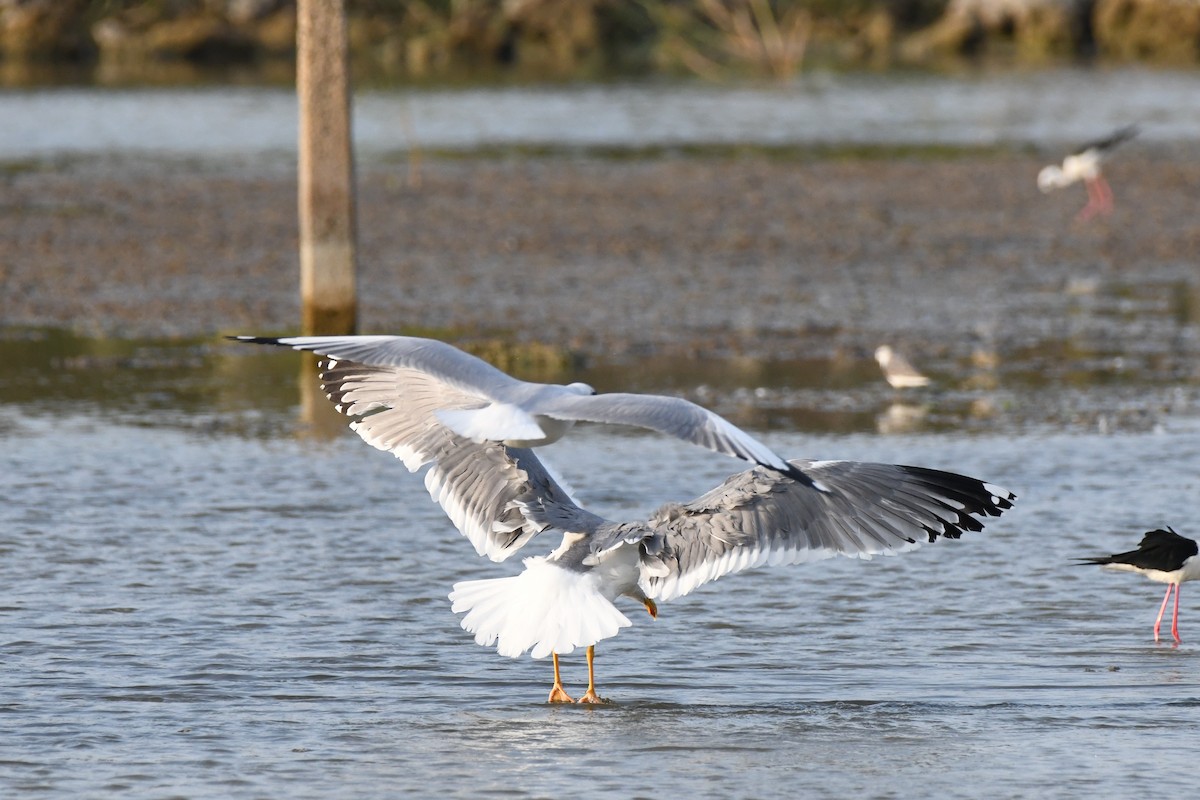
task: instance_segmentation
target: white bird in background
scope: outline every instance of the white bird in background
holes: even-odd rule
[[[884,374],[885,379],[894,388],[917,388],[926,386],[930,383],[930,379],[915,369],[908,359],[888,345],[881,345],[876,349],[874,356]]]
[[[1153,628],[1155,641],[1159,641],[1160,625],[1173,589],[1176,594],[1172,622],[1172,635],[1176,643],[1182,642],[1178,630],[1179,602],[1180,585],[1184,582],[1200,578],[1200,546],[1192,539],[1177,534],[1171,527],[1147,532],[1135,550],[1108,556],[1079,559],[1080,565],[1097,564],[1109,569],[1139,573],[1153,581],[1169,584]]]
[[[595,690],[594,646],[632,623],[613,602],[623,595],[636,601],[657,617],[658,603],[680,597],[719,577],[763,565],[793,564],[844,555],[861,558],[909,550],[942,537],[952,539],[984,527],[976,516],[997,516],[1013,505],[1014,494],[971,477],[917,467],[838,461],[789,461],[787,471],[761,464],[731,477],[696,501],[665,504],[644,521],[611,522],[578,506],[531,449],[460,434],[457,418],[444,411],[479,408],[478,379],[499,370],[481,370],[445,344],[425,352],[431,358],[422,369],[408,353],[413,343],[355,342],[355,337],[271,340],[240,336],[241,340],[338,352],[318,366],[324,389],[338,410],[353,419],[350,427],[372,446],[395,453],[413,473],[426,466],[425,487],[480,554],[502,562],[540,532],[560,532],[561,544],[547,556],[526,558],[524,571],[512,577],[456,582],[450,595],[453,611],[464,614],[462,625],[483,646],[495,645],[502,656],[553,657],[554,677],[549,702],[573,702],[560,681],[559,656],[586,646],[589,686],[579,703],[604,703]]]
[[[1130,125],[1120,129],[1103,139],[1087,143],[1066,157],[1061,167],[1057,165],[1046,166],[1039,173],[1037,180],[1038,187],[1045,194],[1057,188],[1062,188],[1082,180],[1087,190],[1089,199],[1087,204],[1077,215],[1076,219],[1082,223],[1097,214],[1110,214],[1113,208],[1113,196],[1111,188],[1103,177],[1101,166],[1117,146],[1137,135],[1138,125]]]

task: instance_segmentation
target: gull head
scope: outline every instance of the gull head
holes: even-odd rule
[[[880,345],[875,351],[874,356],[876,361],[882,368],[886,369],[893,356],[893,351],[891,347],[887,345]]]
[[[571,393],[583,396],[589,396],[597,394],[596,390],[588,384],[580,382],[575,382],[565,386],[564,388]]]

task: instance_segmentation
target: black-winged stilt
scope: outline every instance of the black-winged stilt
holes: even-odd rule
[[[1165,530],[1158,529],[1146,533],[1137,549],[1108,556],[1080,559],[1080,564],[1097,564],[1109,569],[1139,573],[1154,581],[1169,584],[1154,626],[1155,642],[1159,641],[1159,631],[1163,615],[1172,591],[1176,591],[1172,624],[1172,634],[1176,644],[1181,641],[1178,630],[1179,598],[1180,583],[1200,577],[1200,549],[1196,541],[1180,535],[1169,527]]]
[[[1087,190],[1089,199],[1087,204],[1077,215],[1076,220],[1083,222],[1098,214],[1110,214],[1113,208],[1113,195],[1110,187],[1102,174],[1101,165],[1118,145],[1134,137],[1138,132],[1138,125],[1129,125],[1119,129],[1103,139],[1089,142],[1066,156],[1061,167],[1057,165],[1046,166],[1038,173],[1037,184],[1043,194],[1057,188],[1062,188],[1082,180]]]

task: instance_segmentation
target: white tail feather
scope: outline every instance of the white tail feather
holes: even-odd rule
[[[454,613],[466,612],[461,624],[464,629],[474,634],[476,643],[485,646],[496,645],[500,655],[516,657],[531,649],[533,658],[543,658],[554,653],[563,655],[616,635],[620,629],[633,623],[598,590],[595,574],[567,570],[543,558],[529,558],[524,561],[526,569],[517,576],[455,583],[450,596]]]

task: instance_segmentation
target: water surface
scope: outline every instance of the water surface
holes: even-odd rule
[[[0,795],[27,797],[666,797],[1127,797],[1149,786],[1183,796],[1192,791],[1200,686],[1194,594],[1183,597],[1183,646],[1155,645],[1149,634],[1161,589],[1138,578],[1067,566],[1072,557],[1130,548],[1145,529],[1169,524],[1188,534],[1200,463],[1200,382],[1193,360],[1195,296],[1133,276],[1119,286],[1082,287],[1078,310],[1049,304],[1029,311],[1029,343],[993,365],[934,361],[935,391],[900,396],[884,387],[867,353],[841,361],[583,364],[576,372],[529,377],[589,380],[601,388],[680,392],[728,414],[789,456],[877,460],[954,469],[1006,485],[1021,495],[1016,509],[978,534],[894,558],[833,561],[729,577],[664,606],[657,622],[629,609],[636,626],[599,645],[599,689],[617,704],[597,710],[546,706],[549,664],[501,658],[463,633],[445,595],[456,580],[509,574],[520,566],[481,561],[402,465],[346,432],[288,354],[229,355],[227,343],[92,340],[39,330],[0,334],[0,472],[6,504],[0,534]],[[359,93],[354,124],[360,152],[371,156],[418,148],[663,146],[853,142],[976,145],[1073,142],[1131,121],[1144,122],[1146,142],[1171,143],[1200,137],[1200,81],[1193,74],[1122,70],[944,78],[810,75],[788,87],[720,88],[630,86]],[[119,155],[249,159],[289,166],[294,158],[295,95],[281,89],[60,90],[0,92],[0,159]],[[618,518],[639,518],[663,501],[691,499],[742,467],[732,460],[651,436],[593,427],[545,451],[590,509]],[[578,694],[586,675],[579,653],[566,659],[567,685]],[[1139,335],[1112,340],[1113,320],[1137,314]],[[557,542],[535,540],[528,552],[545,553]]]
[[[401,464],[337,427],[332,433],[301,420],[293,362],[279,375],[228,370],[227,382],[208,376],[196,404],[153,403],[157,386],[107,385],[105,406],[51,388],[44,403],[15,393],[12,369],[0,386],[0,465],[8,509],[0,535],[0,655],[0,784],[16,796],[277,797],[443,796],[738,797],[1123,797],[1152,782],[1161,792],[1190,792],[1200,690],[1194,594],[1183,596],[1183,646],[1154,645],[1149,632],[1161,591],[1140,578],[1066,566],[1073,556],[1125,549],[1147,528],[1171,523],[1187,534],[1200,460],[1200,422],[1187,414],[1166,414],[1153,429],[1118,432],[1043,425],[882,435],[869,429],[830,434],[808,429],[762,432],[771,445],[788,455],[911,463],[958,470],[1007,485],[1021,495],[1016,509],[982,532],[894,558],[833,561],[731,576],[664,606],[657,622],[628,607],[635,626],[598,647],[599,688],[617,704],[597,710],[546,706],[549,663],[501,658],[462,632],[445,596],[455,580],[509,574],[520,566],[481,561]],[[587,506],[614,518],[639,518],[664,500],[693,498],[739,468],[737,462],[656,437],[591,427],[545,451]],[[565,659],[567,686],[579,693],[586,677],[580,653]],[[531,554],[548,551],[555,541],[533,541]]]
[[[1078,144],[1133,121],[1143,123],[1143,142],[1176,142],[1200,139],[1200,78],[1195,73],[1121,69],[988,73],[972,76],[836,74],[814,72],[784,86],[715,86],[692,84],[633,84],[461,89],[363,90],[355,97],[353,128],[358,154],[370,156],[417,148],[438,150],[522,146],[625,148],[697,145],[760,145],[853,144],[986,146],[1033,143]],[[297,124],[296,94],[284,88],[219,87],[186,89],[121,89],[69,88],[0,91],[0,159],[119,154],[215,158],[279,156],[281,161],[294,160]]]

